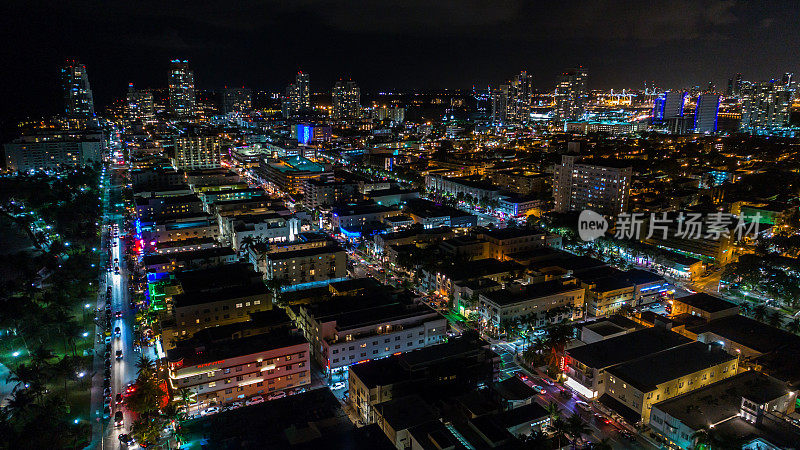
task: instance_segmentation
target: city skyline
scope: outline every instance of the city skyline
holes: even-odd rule
[[[713,82],[723,92],[728,78],[738,73],[755,82],[798,69],[792,52],[800,36],[790,23],[794,6],[787,3],[766,7],[738,2],[688,2],[681,8],[602,2],[531,6],[511,2],[498,5],[443,3],[427,11],[416,4],[374,5],[359,9],[312,1],[293,6],[229,5],[171,12],[157,6],[109,7],[87,16],[79,6],[60,11],[57,5],[43,14],[34,6],[20,6],[16,21],[6,26],[6,38],[16,43],[5,49],[6,59],[20,69],[5,74],[4,85],[13,87],[1,117],[10,121],[25,115],[51,114],[54,107],[51,94],[57,91],[53,70],[67,58],[79,59],[88,69],[97,105],[104,108],[111,100],[123,96],[128,82],[145,89],[167,87],[163,74],[172,58],[188,59],[197,74],[197,89],[220,89],[224,86],[242,86],[275,92],[283,90],[298,69],[314,74],[314,92],[328,91],[341,76],[354,79],[365,92],[455,89],[501,84],[523,69],[532,75],[535,90],[549,91],[553,89],[564,67],[583,66],[591,74],[588,89],[641,88],[645,81],[666,88],[681,88]],[[783,44],[763,46],[761,42],[774,42],[779,35]],[[23,42],[18,37],[24,31],[34,37]],[[59,32],[70,39],[55,39]]]

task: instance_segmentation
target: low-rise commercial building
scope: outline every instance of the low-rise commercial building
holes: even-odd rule
[[[518,320],[530,321],[536,327],[541,327],[549,323],[581,316],[584,300],[585,290],[574,280],[563,281],[555,280],[541,283],[525,285],[517,284],[507,284],[504,289],[481,293],[478,297],[479,304],[478,309],[481,316],[481,321],[484,326],[497,330],[501,328],[505,328],[505,324]]]
[[[266,252],[259,266],[266,280],[284,280],[290,285],[294,286],[324,281],[344,279],[347,275],[347,253],[337,242],[326,240],[317,245],[309,246],[284,246]]]
[[[687,338],[662,327],[653,327],[620,335],[569,349],[565,350],[565,366],[564,373],[567,378],[565,385],[573,389],[588,400],[594,400],[606,393],[607,386],[606,377],[606,371],[609,367],[692,342]]]
[[[426,305],[416,304],[402,296],[395,298],[388,296],[378,298],[370,296],[353,298],[337,297],[326,302],[297,305],[296,318],[297,324],[311,344],[313,355],[320,365],[328,371],[337,371],[357,363],[405,352],[440,343],[446,336],[447,320]]]
[[[225,404],[259,394],[265,394],[308,385],[311,381],[309,343],[301,336],[283,328],[272,332],[234,339],[216,340],[209,336],[198,336],[182,343],[167,352],[169,380],[174,390],[185,389],[195,396],[197,401],[189,406],[189,414],[197,414],[208,406]]]
[[[333,182],[334,178],[332,170],[327,169],[324,165],[313,162],[308,159],[301,156],[292,156],[294,157],[276,158],[265,158],[257,169],[257,173],[261,177],[263,181],[271,184],[276,188],[283,192],[294,194],[299,193],[304,193],[305,184],[307,180],[315,179],[329,182]]]
[[[706,431],[724,442],[738,441],[741,448],[766,449],[790,448],[800,442],[800,430],[783,418],[795,410],[797,391],[786,383],[756,371],[746,371],[736,375],[653,405],[649,420],[650,427],[669,443],[671,447],[689,450],[703,444],[697,440],[698,432]]]
[[[652,405],[659,402],[694,390],[736,374],[738,370],[738,358],[717,347],[699,342],[692,342],[609,367],[606,371],[606,390],[600,401],[632,424],[649,422]]]

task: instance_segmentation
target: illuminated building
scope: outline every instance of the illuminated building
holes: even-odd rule
[[[294,131],[296,133],[298,144],[306,145],[316,143],[330,142],[332,138],[332,131],[330,126],[324,125],[297,124]]]
[[[345,250],[335,242],[326,240],[322,242],[322,246],[294,246],[290,245],[277,247],[267,251],[263,261],[259,262],[259,268],[264,274],[266,280],[284,280],[293,286],[323,281],[342,280],[347,276],[347,256]]]
[[[126,99],[126,112],[131,120],[141,120],[147,122],[153,120],[155,116],[154,101],[152,93],[147,91],[139,90],[134,89],[133,83],[130,82]]]
[[[145,221],[151,220],[166,216],[176,215],[199,214],[204,213],[204,205],[200,198],[195,194],[187,194],[189,195],[166,196],[161,196],[151,195],[147,197],[143,196],[136,196],[134,199],[137,217]]]
[[[89,83],[88,76],[85,65],[82,64],[75,60],[68,60],[61,70],[61,75],[64,91],[65,113],[68,118],[81,119],[87,119],[93,117],[95,114],[92,91]]]
[[[594,163],[587,161],[579,164],[576,156],[570,155],[563,155],[561,164],[555,166],[553,186],[553,193],[555,201],[555,210],[559,212],[578,211],[589,209],[603,215],[617,215],[627,210],[630,194],[630,188],[632,176],[632,166],[622,166],[612,167],[609,161]]]
[[[344,227],[349,228],[367,225],[371,223],[382,222],[385,218],[402,214],[399,209],[368,202],[367,204],[347,205],[337,207],[332,209],[331,216],[331,224],[334,230]]]
[[[582,120],[578,121],[564,121],[564,131],[568,133],[587,134],[600,132],[612,135],[621,135],[638,133],[647,129],[647,124],[642,122],[622,122],[606,120]]]
[[[298,305],[295,322],[310,342],[314,358],[328,373],[358,363],[410,351],[442,342],[446,336],[447,319],[426,305],[414,303],[411,299],[395,298],[389,293],[375,293],[359,297],[339,296],[324,302]]]
[[[336,120],[353,119],[361,117],[360,89],[354,81],[348,80],[339,80],[334,86],[332,92],[332,112],[331,117]]]
[[[793,91],[773,80],[754,83],[742,89],[742,117],[740,127],[742,131],[754,134],[787,134],[789,125],[790,111]]]
[[[186,389],[197,401],[189,405],[189,412],[195,414],[211,405],[220,405],[247,398],[259,394],[267,394],[307,385],[311,382],[309,352],[309,344],[303,337],[293,333],[285,326],[269,326],[256,314],[247,327],[237,324],[208,329],[195,335],[193,339],[180,342],[177,347],[167,351],[169,381],[174,389]]]
[[[62,166],[75,167],[101,162],[105,144],[103,134],[97,133],[53,132],[55,133],[40,133],[22,136],[4,145],[6,160],[6,166],[9,170],[23,172],[33,170],[58,170]]]
[[[405,113],[405,109],[401,107],[391,107],[381,106],[383,107],[378,107],[373,110],[372,115],[375,120],[381,121],[388,120],[394,123],[398,124],[404,122]]]
[[[738,357],[712,345],[698,342],[692,342],[609,367],[605,372],[605,393],[598,401],[616,412],[632,424],[649,422],[651,410],[654,404],[703,387],[720,380],[736,375],[738,368]]]
[[[354,365],[349,369],[348,378],[349,402],[360,419],[366,424],[372,423],[376,420],[374,408],[377,404],[427,389],[437,389],[456,386],[476,386],[480,383],[490,384],[496,380],[499,367],[499,356],[488,348],[487,342],[472,334],[466,334],[452,339],[447,342],[416,350],[412,353],[402,353],[385,358]]]
[[[583,68],[573,68],[566,70],[560,74],[559,82],[556,87],[555,92],[555,105],[554,116],[555,120],[560,121],[575,119],[582,117],[585,111],[585,105],[588,97],[587,84],[588,75]]]
[[[296,74],[295,82],[287,87],[285,95],[282,102],[282,113],[285,118],[296,116],[311,109],[310,96],[310,75],[301,71]]]
[[[700,447],[696,441],[698,434],[713,428],[713,435],[723,442],[742,440],[737,447],[770,449],[789,448],[800,441],[800,434],[796,426],[790,424],[783,418],[794,412],[797,395],[796,388],[784,382],[756,371],[746,371],[688,393],[653,404],[648,426],[669,442],[670,447],[688,450]],[[740,439],[746,433],[746,439]]]
[[[728,84],[726,93],[726,97],[739,97],[741,93],[742,87],[742,81],[743,81],[741,73],[737,73],[733,78],[728,79]]]
[[[718,114],[721,96],[717,94],[703,94],[698,97],[695,113],[694,124],[694,132],[708,134],[717,132]]]
[[[212,136],[181,136],[174,138],[175,155],[174,165],[177,169],[184,170],[207,169],[220,168],[220,157],[219,138]]]
[[[252,95],[252,91],[247,88],[225,88],[222,93],[222,105],[224,114],[244,114],[250,112],[252,108],[252,103],[251,99]]]
[[[566,365],[563,372],[567,377],[566,385],[576,391],[583,397],[589,400],[594,400],[605,394],[608,386],[605,380],[605,371],[615,365],[634,360],[691,342],[688,338],[662,327],[653,327],[608,338],[595,342],[565,350]]]
[[[508,124],[509,120],[508,114],[509,92],[509,85],[500,85],[498,89],[494,90],[491,95],[492,107],[492,123],[495,125],[503,125]]]
[[[537,328],[561,321],[579,317],[581,313],[577,313],[573,317],[573,311],[582,311],[584,302],[585,289],[573,281],[562,283],[559,279],[540,283],[524,285],[513,283],[507,283],[504,289],[481,293],[478,297],[479,305],[478,309],[483,324],[497,330],[501,328],[502,324],[524,318]]]
[[[655,98],[654,102],[653,115],[652,113],[653,120],[659,122],[682,117],[687,93],[682,91],[667,91]]]
[[[178,218],[159,220],[142,228],[142,238],[147,242],[155,242],[159,245],[169,241],[179,241],[198,238],[206,238],[219,239],[219,226],[213,217],[201,214],[196,216],[189,215]]]
[[[178,118],[186,118],[194,115],[196,102],[195,94],[194,73],[189,67],[188,61],[184,60],[172,60],[170,66],[168,86],[169,84],[169,100],[171,112]]]
[[[531,100],[533,93],[533,78],[526,71],[522,71],[512,79],[509,85],[509,95],[507,107],[509,119],[517,123],[524,123],[528,121],[531,107]]]
[[[302,193],[305,185],[305,181],[311,179],[316,179],[326,181],[334,181],[333,172],[325,166],[321,164],[315,163],[306,158],[299,156],[280,158],[279,159],[267,158],[260,165],[257,172],[264,181],[271,184],[276,188],[283,192],[292,193]]]

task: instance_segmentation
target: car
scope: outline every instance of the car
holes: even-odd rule
[[[103,419],[106,419],[110,417],[110,408],[107,404],[104,408],[103,413]]]
[[[341,389],[346,387],[346,383],[341,381],[333,384],[330,388],[332,390],[336,390]]]
[[[233,401],[229,406],[230,409],[236,409],[241,407],[245,405],[244,401]]]
[[[266,400],[262,396],[258,395],[246,400],[245,404],[248,406],[257,404],[262,403]]]
[[[115,327],[114,332],[115,336],[120,337],[121,333],[121,328],[119,327]]]
[[[572,393],[567,389],[561,389],[559,393],[562,398],[568,399],[572,397]]]
[[[123,313],[121,312],[123,311],[118,311],[114,312],[114,317],[117,318],[121,318]]]
[[[516,372],[516,376],[519,378],[524,381],[528,380],[528,376],[522,372]]]
[[[576,402],[576,406],[583,410],[587,412],[591,411],[591,408],[588,403],[579,400],[577,401]]]
[[[125,433],[118,435],[119,442],[125,445],[130,445],[134,443],[136,441],[128,434],[123,434]]]
[[[294,395],[295,394],[300,394],[306,392],[306,388],[302,387],[297,387],[299,388],[295,388],[290,391],[290,394]]]
[[[543,387],[538,385],[535,385],[531,387],[539,394],[545,394],[546,392],[546,391]]]
[[[119,266],[116,266],[114,270],[115,274],[119,274],[120,273],[120,269]]]
[[[109,396],[111,393],[111,389],[109,388],[105,388],[107,389],[104,389],[103,395],[105,396]]]
[[[117,393],[115,397],[115,400],[116,404],[120,404],[123,403],[124,399],[121,393]]]
[[[553,386],[554,384],[554,382],[547,378],[544,378],[544,377],[540,379],[541,382],[548,385]]]
[[[279,392],[274,392],[269,394],[268,396],[268,400],[273,400],[283,398],[285,398],[287,395],[285,391],[277,391]]]
[[[123,358],[123,354],[122,350],[117,350],[115,354],[116,354],[116,358],[117,360],[121,360]]]
[[[204,416],[214,414],[220,411],[222,409],[218,406],[209,406],[211,407],[204,409],[206,410],[201,411],[201,416]]]
[[[117,410],[115,414],[114,415],[114,423],[115,427],[122,427],[124,423],[124,418],[123,414],[121,410]]]
[[[546,334],[545,330],[544,330],[538,329],[540,330],[535,330],[533,333],[534,336],[542,336]]]

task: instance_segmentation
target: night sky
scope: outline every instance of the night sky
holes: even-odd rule
[[[125,92],[128,81],[142,88],[165,87],[169,59],[188,58],[194,69],[198,88],[219,88],[229,84],[276,91],[284,88],[298,68],[310,72],[313,91],[329,90],[338,77],[353,77],[365,91],[457,88],[500,83],[524,68],[533,74],[537,89],[551,90],[560,69],[581,64],[589,70],[589,88],[642,87],[644,79],[665,87],[684,87],[713,81],[723,89],[730,74],[741,72],[745,79],[764,79],[789,71],[800,72],[800,7],[798,2],[691,1],[677,0],[662,2],[592,0],[580,1],[381,0],[336,2],[311,0],[158,1],[66,1],[6,0],[0,3],[3,102],[0,118],[6,121],[27,114],[53,114],[60,106],[57,67],[65,57],[76,57],[86,64],[99,109]]]

